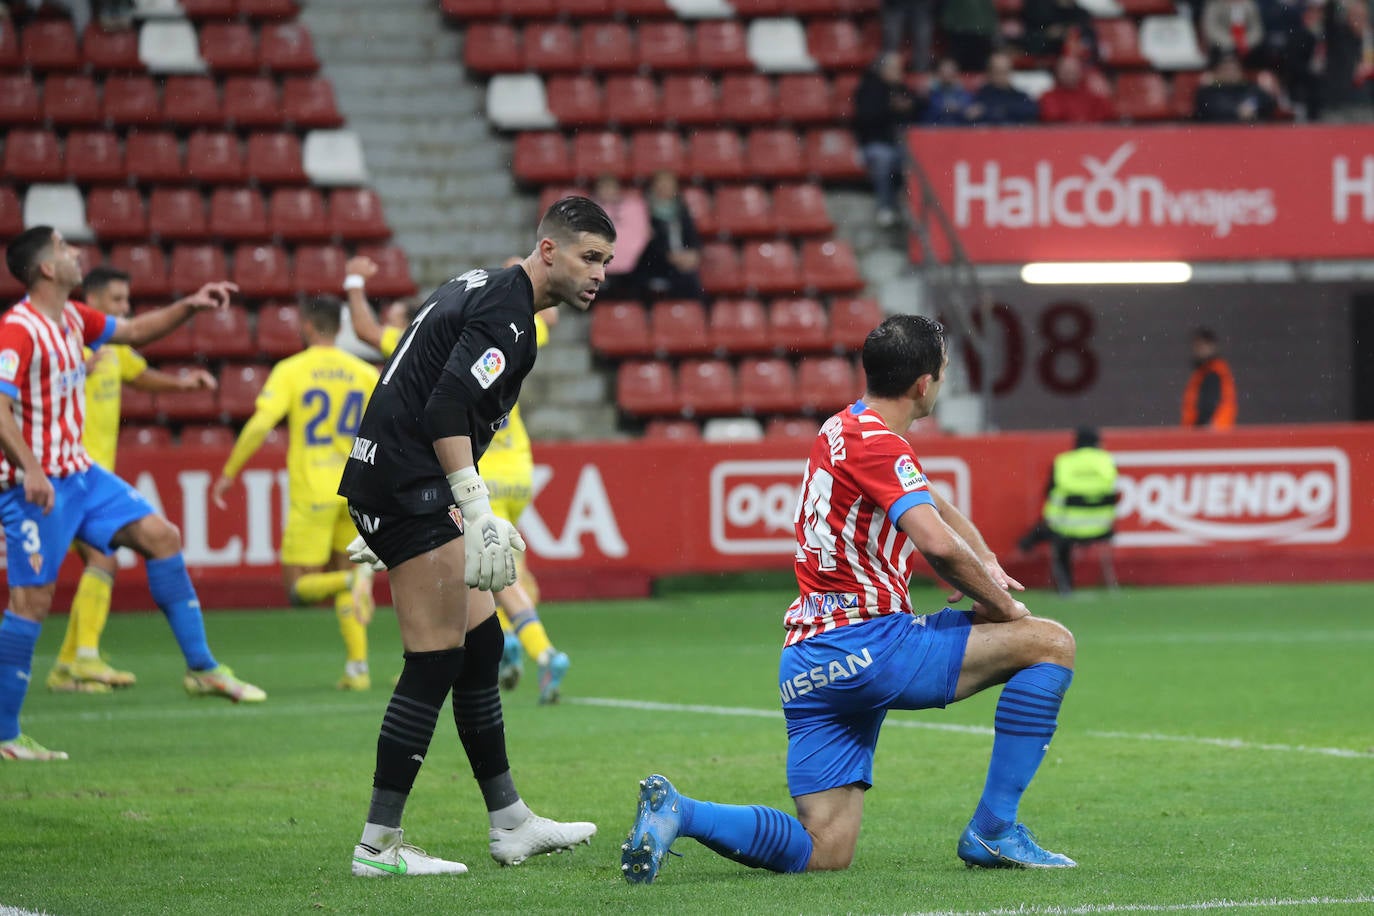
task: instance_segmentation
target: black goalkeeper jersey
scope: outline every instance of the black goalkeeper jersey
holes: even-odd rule
[[[337,492],[353,503],[381,514],[404,515],[441,511],[452,503],[452,496],[423,421],[426,404],[444,372],[456,378],[466,393],[467,418],[475,459],[482,455],[516,403],[522,382],[534,365],[536,353],[532,283],[524,269],[519,265],[507,269],[470,271],[443,284],[426,301],[386,364],[362,419]]]

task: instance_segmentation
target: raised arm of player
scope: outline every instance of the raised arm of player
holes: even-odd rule
[[[183,392],[199,390],[215,390],[217,386],[216,378],[204,369],[192,369],[180,374],[169,373],[158,369],[148,368],[127,382],[129,386],[138,390],[152,393]]]
[[[114,318],[115,327],[109,342],[140,346],[166,336],[199,311],[227,307],[233,292],[238,292],[238,286],[228,281],[215,281],[204,285],[195,293],[160,309],[153,310],[131,318]]]
[[[27,444],[14,416],[14,400],[7,394],[0,390],[0,449],[12,465],[22,470],[25,500],[43,509],[45,515],[54,507],[55,491],[36,456]]]
[[[1024,585],[1006,574],[996,556],[987,545],[981,534],[969,519],[936,490],[932,487],[931,494],[937,508],[945,521],[967,544],[983,564],[988,573],[996,584],[1003,589],[1011,589],[1024,592]],[[957,590],[946,598],[951,604],[962,599],[965,593]]]
[[[900,527],[939,576],[976,601],[973,610],[981,617],[992,622],[1006,622],[1026,616],[1030,613],[1023,604],[1011,596],[993,577],[968,542],[948,523],[936,506],[928,503],[914,506],[903,513],[898,521]]]
[[[368,301],[365,291],[365,282],[377,273],[378,267],[372,260],[364,256],[356,256],[348,260],[345,265],[346,279],[345,291],[351,321],[355,335],[363,342],[381,350],[381,342],[384,329]]]

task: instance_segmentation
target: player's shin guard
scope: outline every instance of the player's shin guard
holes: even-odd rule
[[[335,608],[341,635],[344,642],[347,662],[367,662],[368,653],[367,628],[355,615],[353,598],[350,592],[344,591],[335,596]]]
[[[299,577],[291,588],[290,599],[293,605],[304,605],[315,604],[347,591],[350,586],[348,570],[305,574]]]
[[[813,850],[812,839],[798,819],[781,811],[761,806],[726,805],[694,800],[681,795],[682,813],[681,835],[693,838],[719,854],[749,867],[766,869],[783,873],[805,872]]]
[[[73,598],[71,612],[76,633],[76,643],[73,656],[95,657],[98,652],[100,640],[110,612],[113,579],[105,570],[88,567],[84,570]],[[67,665],[72,662],[59,656],[59,661]]]
[[[0,621],[0,741],[12,740],[20,735],[19,715],[29,686],[33,655],[41,627],[39,623],[25,619],[6,609]]]
[[[994,743],[985,787],[973,819],[973,827],[983,836],[999,836],[1016,823],[1020,800],[1046,754],[1057,725],[1057,715],[1064,695],[1072,679],[1073,670],[1053,663],[1039,663],[1017,672],[1005,684],[996,708]]]
[[[179,553],[170,557],[146,560],[148,582],[151,595],[166,617],[184,657],[188,668],[193,671],[206,671],[216,668],[218,664],[208,647],[200,605],[185,566],[183,555]]]
[[[368,817],[368,823],[398,828],[404,801],[412,787],[430,743],[444,698],[462,669],[464,662],[464,647],[437,651],[406,653],[404,666],[384,716],[378,738],[373,798]]]

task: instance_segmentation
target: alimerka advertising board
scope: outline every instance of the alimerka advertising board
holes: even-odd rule
[[[908,132],[909,151],[924,169],[971,260],[979,264],[1048,261],[1185,261],[1360,258],[1374,253],[1374,125],[1188,127],[1147,128],[1018,128],[1013,134],[997,129],[914,129]],[[909,182],[913,208],[920,212],[919,184]]]

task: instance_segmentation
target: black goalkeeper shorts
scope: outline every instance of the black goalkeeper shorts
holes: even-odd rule
[[[349,512],[357,529],[369,547],[389,569],[463,536],[464,530],[460,511],[452,506],[443,511],[418,515],[391,516],[374,514],[350,503]]]

